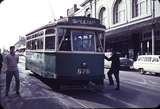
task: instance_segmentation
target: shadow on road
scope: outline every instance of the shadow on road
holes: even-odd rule
[[[53,80],[45,79],[39,76],[34,74],[30,74],[31,76],[35,76],[36,77],[44,83],[48,85],[51,89],[52,90],[58,93],[60,93],[67,96],[71,97],[81,102],[81,101],[84,103],[88,103],[88,106],[90,102],[92,107],[94,105],[101,107],[102,105],[103,109],[106,105],[106,107],[123,108],[140,108],[144,106],[144,107],[148,107],[152,106],[148,103],[144,101],[140,102],[141,101],[140,98],[142,95],[142,99],[147,99],[147,96],[145,97],[143,92],[138,91],[141,90],[146,90],[141,87],[136,86],[129,86],[132,84],[127,83],[126,82],[127,86],[121,86],[121,89],[118,91],[115,90],[113,86],[108,86],[108,83],[105,82],[105,89],[101,92],[89,89],[90,88],[80,88],[76,89],[68,88],[67,90],[62,88],[61,90],[56,90],[54,86],[56,83],[53,82]],[[134,90],[137,88],[138,88],[138,90]],[[149,99],[148,101],[150,101]],[[136,88],[133,88],[134,87]],[[146,98],[143,98],[144,97]]]

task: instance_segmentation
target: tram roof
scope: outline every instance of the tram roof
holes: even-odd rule
[[[105,29],[105,26],[101,24],[100,25],[100,20],[95,18],[91,18],[83,16],[75,16],[71,17],[68,17],[62,18],[54,22],[43,26],[37,29],[36,29],[33,31],[25,35],[27,36],[36,32],[40,30],[42,30],[48,28],[57,26],[61,25],[70,26],[78,26],[93,27],[101,28]]]

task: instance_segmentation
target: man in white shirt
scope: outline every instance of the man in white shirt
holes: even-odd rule
[[[19,91],[20,83],[19,77],[19,73],[17,65],[19,61],[19,59],[18,55],[15,54],[15,48],[16,47],[12,46],[10,48],[10,54],[7,55],[6,58],[7,71],[6,76],[6,96],[8,96],[8,93],[10,88],[10,84],[13,76],[15,77],[16,87],[16,94],[19,95],[20,95]]]

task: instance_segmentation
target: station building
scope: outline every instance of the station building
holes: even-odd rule
[[[80,6],[80,8],[78,8],[74,4],[74,7],[70,9],[67,10],[67,15],[70,16],[83,16],[92,17],[100,19],[100,22],[106,26],[105,39],[106,42],[105,49],[106,52],[113,48],[120,52],[122,56],[126,56],[129,58],[136,59],[138,55],[147,54],[156,54],[160,55],[160,0],[84,0],[84,1]]]

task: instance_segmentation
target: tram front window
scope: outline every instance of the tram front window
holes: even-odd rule
[[[71,44],[70,31],[69,29],[65,29],[61,28],[62,29],[58,29],[58,49],[61,51],[71,51]]]
[[[95,33],[94,32],[82,31],[72,31],[73,45],[73,51],[95,51]]]

